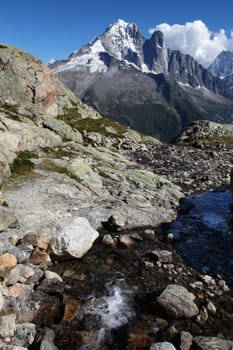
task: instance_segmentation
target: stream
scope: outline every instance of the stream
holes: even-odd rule
[[[229,191],[213,191],[190,197],[185,198],[181,203],[181,212],[175,221],[168,225],[168,232],[174,233],[174,246],[177,251],[189,265],[205,273],[211,274],[215,276],[220,275],[231,285],[233,285],[233,225],[232,198]]]
[[[178,284],[186,286],[193,282],[198,280],[200,273],[211,275],[218,280],[222,278],[226,280],[228,284],[233,285],[233,255],[232,251],[233,227],[232,199],[229,191],[214,191],[184,198],[180,204],[180,212],[175,221],[155,229],[156,237],[153,239],[136,239],[132,247],[128,248],[119,244],[115,247],[104,246],[101,242],[103,235],[107,232],[100,232],[100,238],[95,243],[92,248],[82,259],[60,262],[53,265],[53,270],[63,277],[66,289],[59,292],[59,283],[57,291],[53,286],[52,295],[47,296],[37,322],[43,326],[55,327],[56,335],[56,342],[61,350],[79,349],[84,350],[122,350],[149,349],[152,342],[166,339],[166,334],[161,329],[161,323],[166,316],[158,307],[156,299],[168,284]],[[207,335],[216,334],[219,330],[223,331],[224,336],[233,337],[232,327],[229,318],[233,309],[233,301],[229,295],[228,299],[223,295],[216,308],[223,308],[223,314],[214,315],[214,323],[211,314],[209,324],[205,324]],[[157,264],[157,259],[151,252],[163,249],[173,251],[172,263]],[[200,330],[194,320],[176,320],[176,327],[194,333],[196,328],[198,335]],[[170,244],[159,239],[171,231],[175,237],[172,244],[179,256],[175,252]],[[143,236],[145,227],[126,231],[134,237]],[[66,320],[62,319],[65,304],[76,307],[70,309],[70,314],[66,312]],[[34,298],[44,298],[46,290],[39,291],[34,293]],[[54,315],[53,307],[56,301],[58,310]]]

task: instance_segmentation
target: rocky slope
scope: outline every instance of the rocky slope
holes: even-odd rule
[[[19,101],[31,108],[37,108],[41,111],[55,116],[62,113],[67,109],[74,107],[77,103],[75,96],[58,81],[46,66],[42,64],[42,62],[27,53],[8,45],[0,44],[0,97],[4,99],[11,99]]]
[[[232,293],[226,283],[219,276],[214,278],[197,272],[186,266],[176,254],[169,243],[160,242],[160,229],[156,225],[172,218],[181,193],[178,186],[182,187],[184,192],[191,193],[228,184],[232,160],[232,147],[213,148],[216,144],[194,148],[189,145],[185,136],[181,138],[182,142],[176,145],[153,143],[137,134],[124,131],[121,138],[114,136],[113,125],[109,135],[83,131],[83,135],[92,145],[74,141],[65,141],[55,132],[40,125],[33,126],[32,119],[27,123],[4,118],[5,129],[1,133],[12,138],[11,130],[17,130],[17,135],[22,136],[21,143],[26,144],[31,153],[19,153],[10,167],[12,174],[2,185],[2,204],[7,202],[9,207],[1,206],[1,222],[2,238],[0,260],[1,287],[0,344],[7,349],[11,346],[45,350],[47,345],[56,350],[54,343],[60,349],[74,348],[97,349],[109,348],[114,349],[153,349],[159,346],[169,346],[173,349],[206,349],[210,344],[227,349],[233,336],[232,328],[228,321],[232,304]],[[26,125],[33,130],[33,139],[42,143],[29,145],[24,137],[28,137]],[[78,259],[55,263],[68,257],[80,257]],[[117,305],[117,319],[111,305],[111,301]],[[205,128],[205,135],[212,131],[207,124]],[[104,141],[113,151],[101,146]],[[176,294],[176,305],[170,298]],[[118,152],[113,150],[118,140]],[[92,230],[101,226],[101,220],[104,225],[102,229]],[[103,332],[103,327],[106,323],[110,325]],[[220,337],[215,336],[218,330],[222,332]],[[93,340],[98,334],[98,341],[93,344]],[[222,136],[222,126],[217,128]],[[125,320],[127,314],[127,326],[121,319]],[[178,185],[172,185],[168,178]],[[107,294],[105,288],[111,288]],[[181,347],[184,341],[187,347]],[[91,299],[94,292],[96,297]]]
[[[0,224],[0,348],[9,350],[47,349],[158,349],[165,346],[171,349],[206,349],[209,343],[224,349],[232,345],[233,332],[231,324],[232,291],[220,276],[211,277],[197,272],[184,264],[171,246],[172,235],[167,237],[167,243],[161,240],[161,228],[157,226],[175,217],[180,198],[186,193],[223,185],[228,182],[232,157],[231,147],[216,149],[208,148],[194,148],[181,142],[177,145],[167,145],[103,118],[99,114],[75,100],[72,94],[64,95],[61,100],[54,98],[44,106],[33,103],[15,92],[5,73],[5,86],[9,85],[12,89],[7,96],[7,88],[1,97],[0,114],[0,177],[1,181]],[[18,66],[20,76],[27,76],[26,63]],[[54,104],[58,106],[55,115],[47,113]],[[31,60],[34,77],[39,63]],[[50,84],[54,79],[55,89],[61,85],[51,76]],[[41,64],[40,68],[47,76],[47,70]],[[208,179],[200,178],[208,170]],[[27,63],[31,58],[25,54]],[[212,161],[207,161],[211,153]]]
[[[163,140],[170,140],[179,134],[182,128],[186,126],[193,120],[205,119],[220,122],[232,122],[232,117],[231,113],[233,104],[232,99],[233,95],[221,79],[212,76],[210,72],[195,62],[193,58],[176,51],[165,48],[163,34],[157,30],[150,39],[144,38],[136,24],[128,23],[120,20],[109,26],[103,34],[96,37],[92,42],[71,54],[68,59],[60,61],[54,61],[49,66],[64,84],[86,103],[92,106],[103,115],[111,119],[119,121],[139,131],[159,138]]]

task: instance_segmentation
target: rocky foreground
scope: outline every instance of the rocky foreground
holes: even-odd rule
[[[38,115],[8,103],[8,108],[2,106],[1,119],[1,142],[2,156],[1,169],[2,185],[0,267],[1,284],[0,301],[0,336],[2,349],[133,349],[229,349],[233,344],[232,312],[233,308],[232,291],[221,277],[202,274],[185,265],[172,246],[172,232],[167,238],[163,236],[160,224],[170,221],[177,215],[179,201],[184,195],[229,185],[232,157],[231,142],[205,145],[201,141],[193,147],[186,137],[177,144],[163,144],[128,130],[122,130],[117,124],[109,126],[102,117],[89,115],[84,123],[98,125],[98,130],[76,129],[63,119],[49,118],[42,112]],[[102,306],[100,296],[106,294],[106,285],[112,284],[115,289],[120,280],[123,285],[132,311],[127,311],[126,322],[103,326],[103,316],[93,311],[93,298]],[[103,308],[109,315],[113,312],[105,296]],[[121,300],[114,315],[119,321],[122,304]],[[116,289],[114,296],[121,299],[121,289]]]
[[[230,349],[233,345],[233,300],[232,290],[220,275],[211,276],[199,272],[186,265],[172,247],[173,232],[164,237],[162,224],[173,220],[178,212],[180,199],[186,195],[229,185],[232,160],[233,134],[231,126],[222,126],[212,123],[198,122],[186,130],[176,144],[163,144],[101,117],[98,113],[83,104],[54,77],[42,63],[26,53],[5,45],[0,45],[0,179],[1,183],[0,214],[0,348],[12,350],[35,349],[45,350],[66,349],[142,349],[146,350],[165,349]]]

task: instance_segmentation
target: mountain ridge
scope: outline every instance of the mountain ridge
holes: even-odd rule
[[[91,73],[106,71],[107,67],[103,67],[104,59],[100,57],[99,66],[93,60],[98,57],[91,57],[90,52],[98,56],[101,53],[107,53],[116,59],[132,65],[144,73],[160,74],[161,73],[168,74],[183,83],[189,84],[194,87],[200,86],[204,86],[208,88],[214,88],[217,93],[224,94],[223,87],[219,79],[213,81],[212,86],[205,84],[212,79],[209,74],[210,70],[203,68],[200,64],[196,62],[192,56],[184,54],[177,50],[172,50],[165,47],[164,37],[162,31],[154,31],[149,40],[144,37],[135,23],[128,23],[120,19],[108,26],[104,33],[95,37],[92,41],[78,50],[72,52],[66,60],[55,61],[49,64],[52,70],[57,74],[69,68],[74,68],[83,65],[84,61],[90,68]],[[178,65],[183,66],[185,62],[192,70],[190,75],[195,77],[186,76],[184,70],[180,75],[176,69],[182,70]],[[202,67],[204,77],[200,76],[199,68]],[[154,57],[150,54],[154,50]],[[176,67],[174,67],[174,61],[176,61]],[[198,71],[195,76],[195,71]]]
[[[177,136],[183,127],[186,127],[189,122],[200,119],[207,119],[219,122],[232,123],[233,94],[221,79],[212,76],[210,72],[195,61],[191,56],[182,54],[178,51],[165,48],[163,33],[155,30],[150,39],[146,39],[141,33],[136,24],[119,20],[107,28],[103,34],[98,36],[90,43],[86,45],[79,50],[72,53],[67,60],[56,61],[49,66],[63,83],[74,92],[76,96],[94,108],[103,115],[111,119],[122,122],[138,131],[157,137],[164,141],[168,141]]]

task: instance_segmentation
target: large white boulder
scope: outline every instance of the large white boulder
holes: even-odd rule
[[[87,219],[82,217],[77,217],[70,221],[69,223],[65,224],[59,229],[54,233],[51,239],[50,246],[52,251],[55,255],[60,256],[69,255],[73,257],[79,258],[83,257],[92,246],[94,242],[99,235],[99,233],[91,227]]]

